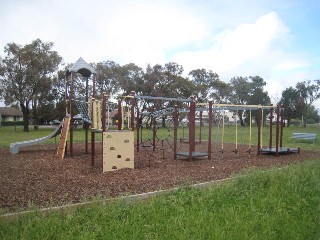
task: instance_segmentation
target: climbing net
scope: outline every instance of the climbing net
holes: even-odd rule
[[[173,100],[177,101],[177,99],[173,98],[152,97],[142,96],[136,96],[136,107],[135,111],[137,114],[137,129],[139,138],[137,142],[137,147],[141,149],[149,155],[149,159],[156,159],[158,160],[166,158],[168,153],[173,153],[174,127],[173,112],[174,114]]]
[[[91,124],[91,106],[90,101],[88,102],[81,100],[74,100],[75,105],[77,110],[81,115],[84,122],[90,124]]]

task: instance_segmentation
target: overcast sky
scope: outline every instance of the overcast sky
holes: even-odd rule
[[[5,44],[12,42],[22,45],[27,44],[38,38],[45,42],[50,41],[54,43],[54,48],[63,58],[65,63],[72,63],[82,56],[87,63],[111,60],[122,65],[132,62],[144,69],[148,63],[152,65],[159,63],[176,62],[184,67],[186,76],[192,69],[203,68],[217,72],[222,80],[227,82],[234,76],[249,76],[260,75],[267,83],[267,89],[273,101],[277,100],[285,88],[295,85],[298,81],[320,79],[320,0],[164,0],[47,0],[0,0],[0,55],[4,56],[3,51]],[[315,105],[320,109],[320,101]]]

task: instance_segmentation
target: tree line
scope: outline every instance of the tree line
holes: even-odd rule
[[[205,102],[210,99],[215,103],[247,104],[254,105],[271,105],[270,95],[264,89],[267,83],[261,76],[234,76],[228,83],[221,80],[218,74],[211,70],[201,69],[192,70],[185,77],[183,66],[173,62],[167,63],[163,65],[159,64],[152,66],[148,64],[145,70],[133,63],[122,65],[110,60],[91,64],[96,73],[96,91],[97,97],[104,92],[116,95],[127,95],[134,91],[139,95],[143,95],[163,97],[188,98],[193,95],[196,101]],[[0,56],[0,99],[4,101],[6,105],[13,105],[18,107],[23,111],[24,130],[28,131],[28,118],[34,119],[36,125],[54,119],[62,119],[65,114],[65,72],[72,63],[64,64],[61,56],[51,48],[55,45],[51,42],[43,42],[37,39],[23,46],[15,43],[8,43],[4,48],[4,57]],[[319,115],[312,104],[320,97],[320,80],[305,80],[283,91],[279,104],[282,104],[285,110],[285,118],[288,124],[294,119],[302,117],[306,122],[319,122]],[[85,88],[83,80],[79,74],[75,79],[77,97],[85,96]],[[244,125],[243,114],[239,112],[240,123]],[[92,84],[88,90],[92,93]]]

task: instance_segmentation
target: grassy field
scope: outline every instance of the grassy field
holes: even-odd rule
[[[230,142],[249,145],[250,143],[250,134],[251,136],[251,144],[256,147],[257,144],[257,128],[253,126],[250,133],[250,127],[238,127],[237,130],[235,126],[226,126],[223,131],[221,127],[214,126],[212,132],[212,140],[218,144],[222,144],[222,138],[224,142]],[[30,126],[30,132],[23,132],[22,126],[17,127],[0,127],[0,147],[9,147],[10,143],[15,142],[34,139],[46,136],[54,130],[54,127],[49,126],[45,127],[40,126],[40,130],[34,130],[32,126]],[[310,140],[294,141],[291,138],[293,132],[303,132],[316,133],[319,139],[320,137],[320,126],[316,125],[308,125],[307,128],[299,127],[294,127],[284,128],[283,142],[283,146],[288,147],[299,147],[302,149],[309,149],[320,150],[320,141],[316,140],[314,144]],[[157,137],[160,139],[168,139],[172,140],[173,136],[173,132],[172,128],[159,128],[157,131]],[[85,137],[84,130],[79,126],[74,132],[74,142],[83,142]],[[268,147],[269,141],[269,127],[264,127],[262,135],[262,144]],[[188,138],[188,127],[178,129],[178,138]],[[202,136],[202,140],[208,139],[208,128],[203,126],[201,130]],[[142,133],[144,139],[152,138],[152,131],[144,129],[143,134]],[[58,143],[59,139],[59,135],[58,137],[48,140],[46,144]],[[196,139],[199,139],[200,133],[199,135],[200,128],[196,127]],[[273,126],[273,144],[275,147],[275,136],[276,130]],[[96,140],[101,142],[101,134],[96,134]],[[89,133],[89,140],[90,138],[90,131]],[[237,139],[236,136],[236,131],[237,133]]]
[[[186,186],[176,192],[142,201],[134,202],[115,201],[104,204],[97,203],[89,207],[82,207],[71,213],[53,213],[48,216],[44,216],[38,212],[22,217],[13,222],[0,221],[0,239],[320,239],[320,160],[290,166],[285,168],[267,172],[251,171],[249,175],[242,175],[234,181],[207,189],[198,189]]]

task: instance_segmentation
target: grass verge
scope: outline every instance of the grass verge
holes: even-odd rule
[[[71,213],[63,213],[55,212],[46,217],[38,212],[27,215],[13,222],[0,221],[0,239],[7,239],[320,239],[320,161],[316,160],[294,165],[277,171],[265,172],[254,171],[249,175],[228,183],[207,189],[184,187],[176,192],[142,201],[130,203],[123,201],[116,201],[105,204],[95,204],[90,207],[81,207]]]

